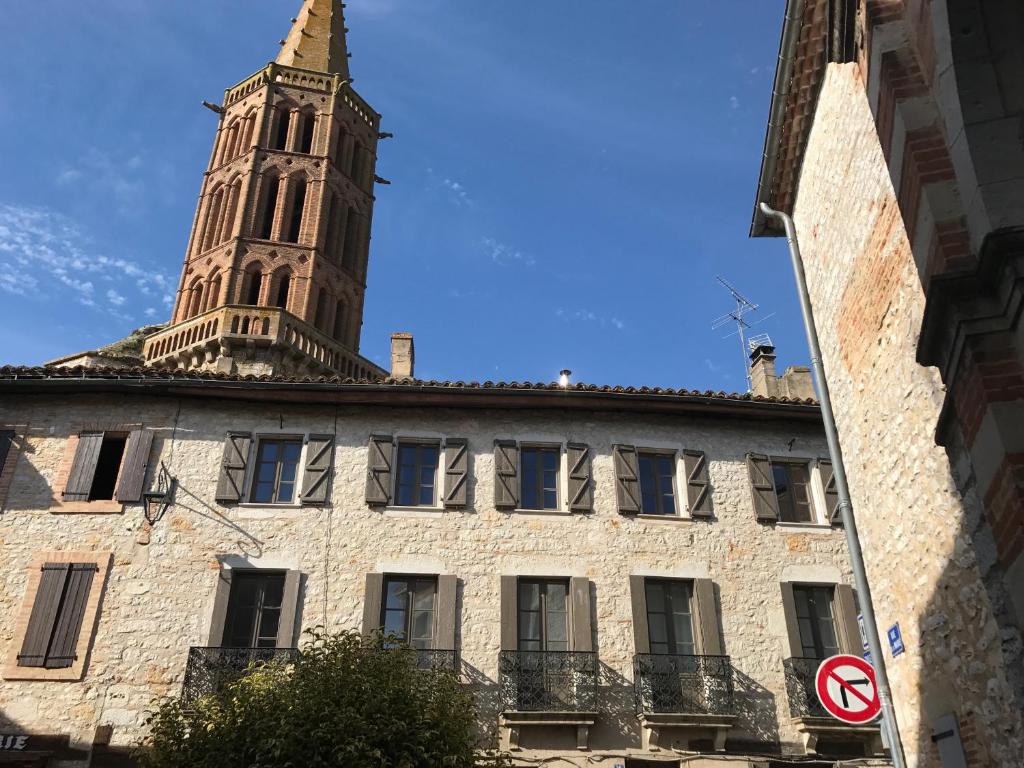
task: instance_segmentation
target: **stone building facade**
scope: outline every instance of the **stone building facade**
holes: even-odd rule
[[[1024,655],[1024,477],[1020,470],[1024,420],[1024,357],[1020,321],[1024,219],[1024,7],[1018,2],[963,0],[790,0],[757,199],[794,216],[831,387],[881,632],[899,622],[907,651],[887,662],[908,760],[914,766],[1018,766],[1024,763]],[[781,234],[757,211],[753,235]]]

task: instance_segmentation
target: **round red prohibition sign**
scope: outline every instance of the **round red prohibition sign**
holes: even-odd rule
[[[874,669],[869,663],[860,657],[845,654],[830,657],[822,662],[817,671],[815,685],[818,698],[827,712],[837,719],[850,724],[862,724],[870,722],[880,714],[881,708]]]

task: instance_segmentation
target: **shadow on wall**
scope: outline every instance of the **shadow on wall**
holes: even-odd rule
[[[22,438],[18,447],[17,458],[15,487],[17,494],[10,493],[0,512],[19,511],[48,511],[56,502],[50,483],[40,474],[31,458],[36,451],[36,447],[31,440]]]
[[[777,707],[775,694],[738,669],[733,668],[735,713],[737,717],[737,726],[728,742],[731,749],[778,752],[781,750]]]

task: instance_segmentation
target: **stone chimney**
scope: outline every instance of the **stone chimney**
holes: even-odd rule
[[[808,399],[816,399],[812,375],[809,367],[803,366],[790,366],[779,380],[779,396],[803,400]]]
[[[391,335],[391,364],[390,377],[396,379],[410,379],[414,377],[414,342],[412,333],[398,332]]]
[[[769,344],[763,344],[756,347],[750,354],[751,364],[750,371],[752,394],[767,397],[779,397],[779,385],[775,369],[776,356],[774,347]]]

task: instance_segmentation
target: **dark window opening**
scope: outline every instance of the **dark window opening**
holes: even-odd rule
[[[645,514],[672,515],[676,513],[674,497],[674,458],[671,454],[648,453],[639,453],[638,458],[641,495],[641,512]]]
[[[557,488],[560,451],[556,448],[532,448],[526,447],[521,450],[522,480],[521,496],[523,509],[558,509],[558,492]]]
[[[518,585],[518,649],[524,651],[568,651],[568,582],[561,580],[532,580],[520,579]]]
[[[387,577],[385,581],[385,598],[382,612],[381,625],[385,636],[393,636],[398,640],[414,648],[421,649],[432,649],[434,645],[434,630],[437,583],[435,578]]]
[[[291,211],[287,234],[285,240],[289,242],[298,242],[299,240],[304,211],[307,186],[305,181],[297,181]]]
[[[802,648],[804,658],[824,659],[837,654],[839,650],[833,610],[833,588],[828,586],[798,586],[794,585],[793,589],[796,614]]]
[[[396,501],[399,506],[433,506],[435,502],[435,480],[439,457],[439,446],[427,444],[411,444],[399,444],[398,455],[396,490]]]
[[[274,306],[284,309],[287,309],[290,286],[290,276],[286,274],[281,277],[279,282],[276,300]]]
[[[112,500],[123,457],[127,440],[126,436],[117,436],[104,434],[89,494],[89,500]]]
[[[266,189],[264,195],[260,234],[260,239],[271,239],[273,232],[274,218],[276,210],[280,183],[279,177],[275,176],[266,180]]]
[[[810,485],[808,467],[806,463],[786,463],[773,461],[771,465],[775,490],[779,508],[779,522],[814,522],[810,499]]]
[[[359,240],[360,220],[357,211],[350,208],[348,211],[347,220],[344,233],[344,243],[342,259],[342,266],[351,272],[355,272],[358,258],[358,248]]]
[[[291,112],[289,108],[285,107],[279,107],[276,120],[275,135],[275,139],[273,149],[280,150],[286,150],[291,116]]]
[[[248,281],[247,292],[243,303],[252,306],[257,306],[259,303],[263,276],[261,270],[257,269],[250,273]]]
[[[259,445],[250,501],[254,503],[279,504],[291,503],[294,499],[298,465],[302,444],[297,440],[262,440]]]
[[[233,574],[222,646],[236,648],[276,648],[284,590],[285,573],[248,572],[236,570]]]
[[[661,580],[645,579],[648,628],[651,654],[695,655],[695,648],[692,615],[692,582],[678,580]]]
[[[344,302],[338,301],[336,308],[334,323],[334,331],[333,335],[336,340],[344,343],[345,339],[346,315],[347,309]]]
[[[299,151],[307,154],[311,153],[316,121],[316,115],[311,113],[306,113],[302,115],[302,128],[301,141]]]

